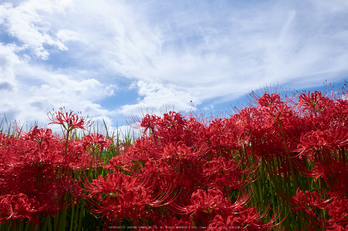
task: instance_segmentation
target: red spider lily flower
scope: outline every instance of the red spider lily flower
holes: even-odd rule
[[[311,115],[311,117],[321,115],[325,108],[325,107],[329,106],[332,101],[329,97],[325,96],[323,96],[321,92],[315,91],[311,93],[310,90],[307,95],[303,93],[299,96],[299,100],[298,107],[300,108]]]
[[[181,140],[189,147],[193,147],[195,151],[196,147],[198,149],[204,145],[205,145],[208,135],[207,129],[207,125],[206,124],[201,122],[194,118],[189,118],[185,123],[183,134],[181,136]]]
[[[172,208],[175,213],[182,214],[188,214],[196,227],[206,227],[221,230],[230,229],[234,227],[238,230],[245,230],[246,228],[252,230],[269,230],[276,218],[275,216],[268,223],[264,223],[260,220],[265,216],[261,215],[252,208],[249,208],[245,206],[251,194],[250,193],[238,198],[233,204],[224,196],[220,190],[209,189],[207,194],[204,190],[198,190],[192,194],[189,206],[182,207],[174,203],[172,204]]]
[[[235,162],[233,158],[229,160],[225,158],[220,157],[219,159],[214,158],[211,162],[207,162],[203,170],[204,174],[205,184],[206,186],[212,188],[216,188],[224,192],[224,193],[228,193],[231,189],[240,189],[244,187],[247,183],[241,181],[243,172],[239,168],[239,167]]]
[[[325,209],[327,205],[330,200],[323,200],[318,193],[319,192],[311,192],[307,191],[303,192],[302,190],[298,189],[297,188],[296,195],[295,197],[294,195],[290,202],[293,207],[292,211],[294,212],[299,211],[304,211],[309,214],[314,216],[313,210],[314,208],[321,209]]]
[[[36,219],[35,216],[38,211],[47,205],[46,204],[42,205],[36,200],[32,198],[31,200],[28,196],[22,193],[13,195],[9,194],[0,196],[0,223],[11,220],[20,220],[29,219],[29,222],[32,222],[36,224],[40,224],[39,220]]]
[[[213,229],[224,230],[228,230],[226,224],[226,223],[222,216],[220,215],[216,215],[212,221],[210,222],[208,227]],[[230,227],[228,228],[233,228],[235,230],[239,230],[237,229],[242,227]]]
[[[168,113],[163,114],[163,118],[159,117],[155,115],[146,115],[141,122],[141,127],[145,128],[144,130],[145,134],[147,130],[151,130],[151,136],[154,140],[155,144],[166,144],[173,143],[181,141],[188,145],[188,146],[197,145],[196,141],[202,141],[202,137],[204,137],[204,126],[195,119],[191,117],[188,121],[184,116],[179,113],[172,111]]]
[[[187,122],[181,114],[176,112],[171,111],[168,113],[163,114],[163,118],[159,121],[158,125],[158,133],[162,135],[164,142],[176,142],[181,141],[184,131],[185,127],[187,124]]]
[[[262,116],[266,116],[266,120],[268,120],[269,125],[273,126],[274,122],[277,126],[279,121],[283,121],[287,123],[291,123],[291,121],[289,121],[293,116],[294,111],[293,111],[291,106],[287,105],[285,101],[281,101],[279,94],[274,94],[270,95],[266,93],[258,100],[259,104],[258,109],[259,110],[265,115]]]
[[[60,109],[62,110],[54,113],[49,113],[49,118],[52,122],[48,124],[58,124],[62,126],[66,131],[70,131],[76,128],[84,129],[85,130],[91,125],[91,121],[90,120],[86,120],[82,117],[78,118],[80,117],[72,111],[69,112],[71,113],[66,112],[62,112],[63,110],[64,109]]]
[[[275,93],[274,93],[270,95],[268,93],[264,93],[264,94],[260,99],[259,97],[258,102],[259,106],[264,107],[269,107],[276,104],[282,103],[281,99],[279,94]]]
[[[333,200],[335,198],[333,197],[326,200],[322,199],[318,192],[311,192],[307,191],[303,192],[302,190],[298,189],[297,188],[296,195],[297,196],[293,196],[290,201],[289,201],[292,207],[291,210],[294,212],[302,211],[305,212],[306,216],[309,220],[306,222],[304,222],[304,218],[302,216],[301,218],[306,226],[309,228],[310,227],[319,227],[323,228],[325,225],[325,220],[324,220],[316,213],[323,210],[328,208],[329,202]]]
[[[154,141],[150,137],[143,136],[135,141],[134,145],[129,147],[122,155],[115,156],[111,158],[107,167],[109,169],[118,168],[127,169],[127,171],[132,171],[135,175],[148,161],[160,159],[163,147],[159,145],[155,145]]]
[[[315,178],[315,181],[319,178],[323,179],[330,190],[340,194],[344,194],[348,192],[348,166],[343,159],[336,160],[333,158],[330,159],[328,158],[325,160],[316,162],[314,167],[307,175]]]
[[[262,118],[259,114],[261,112],[254,107],[252,108],[248,107],[241,110],[240,110],[238,114],[234,114],[230,119],[231,123],[230,127],[237,129],[238,129],[235,136],[234,134],[235,139],[238,143],[238,148],[246,144],[250,143],[252,134],[254,136],[260,136],[260,137],[264,134],[261,130],[260,132],[259,124],[263,122],[259,121],[259,119]]]
[[[239,150],[240,146],[241,135],[242,131],[241,126],[236,126],[234,119],[218,119],[212,120],[207,129],[207,136],[208,143],[207,147],[210,151],[209,154],[211,158],[221,156],[231,157],[230,156],[232,150]]]
[[[174,212],[180,214],[190,214],[190,216],[195,225],[200,226],[205,226],[218,214],[222,215],[226,215],[232,212],[230,202],[224,197],[222,191],[218,190],[209,189],[207,194],[204,190],[199,189],[195,192],[191,194],[190,205],[182,207],[174,203],[171,205]]]
[[[335,122],[343,126],[345,125],[343,124],[347,124],[348,114],[348,100],[336,99],[335,99],[333,103],[329,104],[332,106],[327,110],[330,110],[331,111],[331,115]]]
[[[226,225],[230,227],[233,226],[238,227],[238,226],[248,230],[269,230],[272,228],[277,226],[277,223],[276,225],[272,225],[276,219],[275,215],[269,222],[265,223],[264,224],[261,220],[264,216],[265,215],[260,215],[256,210],[255,208],[251,208],[245,207],[245,208],[238,211],[238,216],[234,215],[231,215],[227,218]]]
[[[145,165],[141,170],[141,172],[137,175],[136,176],[142,179],[144,179],[144,186],[148,188],[150,188],[155,192],[163,192],[170,191],[170,189],[178,188],[179,186],[178,185],[179,179],[178,179],[176,171],[165,163],[166,162],[151,160],[153,161],[148,161]]]
[[[7,137],[3,142],[9,142],[11,139],[11,145],[7,146],[0,145],[0,157],[0,164],[9,165],[7,164],[20,165],[34,165],[38,167],[42,167],[46,165],[52,166],[54,168],[65,168],[67,167],[72,168],[89,166],[91,158],[82,145],[82,141],[69,140],[67,144],[69,148],[67,153],[64,152],[64,143],[62,143],[60,138],[52,135],[51,129],[39,129],[35,126],[32,130],[17,139]]]
[[[328,228],[332,229],[333,230],[345,230],[343,229],[339,229],[339,227],[347,226],[345,227],[348,228],[348,199],[343,197],[337,197],[330,203],[325,207],[328,211],[331,217],[327,222],[328,224]]]
[[[6,138],[2,136],[1,141],[4,145],[0,145],[0,195],[21,195],[16,197],[1,197],[2,202],[0,204],[5,203],[5,207],[13,207],[13,214],[11,219],[20,220],[25,217],[31,221],[29,217],[28,212],[25,208],[30,208],[31,216],[35,219],[41,216],[41,214],[54,214],[70,206],[79,196],[79,183],[68,174],[69,170],[68,165],[71,162],[70,153],[66,154],[62,151],[64,148],[61,140],[53,136],[50,129],[39,129],[35,126],[31,131],[26,134],[22,134],[18,139]],[[0,217],[8,217],[8,211],[2,209]],[[18,202],[18,206],[14,204]]]
[[[304,104],[311,107],[315,107],[316,104],[323,98],[324,98],[321,92],[317,91],[315,91],[311,93],[311,91],[310,90],[307,94],[307,95],[303,93],[299,96],[299,101],[300,105],[303,104]]]
[[[303,134],[300,138],[300,142],[298,145],[297,151],[300,151],[300,156],[305,155],[309,156],[314,159],[314,154],[319,151],[320,153],[325,154],[323,151],[324,149],[328,149],[332,150],[339,149],[343,146],[348,146],[348,136],[347,129],[343,127],[331,127],[330,129],[324,130],[311,131]]]
[[[192,148],[186,146],[183,142],[174,143],[170,144],[164,148],[162,155],[162,159],[160,159],[169,165],[175,172],[178,180],[177,185],[179,187],[185,188],[189,188],[196,191],[195,187],[191,187],[194,185],[196,186],[200,185],[203,179],[203,164],[201,160],[200,160],[204,153],[204,146],[202,151],[193,152]]]
[[[247,195],[238,199],[234,204],[231,204],[227,198],[223,196],[223,194],[220,190],[208,189],[208,194],[205,190],[198,189],[197,191],[192,193],[191,198],[189,201],[189,205],[183,207],[179,205],[174,202],[170,204],[171,208],[175,213],[180,214],[189,214],[192,220],[196,225],[200,226],[204,226],[208,225],[211,220],[217,215],[222,215],[220,216],[226,217],[230,214],[244,207],[244,204],[247,203],[247,199],[251,196]]]
[[[17,141],[17,140],[14,136],[8,135],[6,135],[2,133],[0,133],[0,148],[7,148],[5,147],[10,146],[16,143]]]
[[[145,128],[144,133],[146,133],[149,128],[151,132],[155,132],[155,128],[157,125],[159,119],[160,121],[160,117],[159,117],[155,115],[151,115],[147,114],[142,120],[140,126],[144,128]]]
[[[47,205],[44,207],[37,208],[37,213],[49,213],[53,214],[68,207],[79,196],[79,183],[67,175],[57,172],[54,164],[43,163],[39,164],[24,163],[20,163],[3,169],[3,164],[0,164],[1,169],[0,194],[15,194],[22,193],[28,196],[29,199],[34,199],[41,205]]]
[[[213,220],[209,223],[208,227],[215,230],[236,230],[240,231],[249,230],[272,230],[270,229],[277,226],[280,224],[272,225],[272,223],[277,219],[273,218],[268,223],[264,223],[260,221],[261,217],[253,208],[245,208],[242,212],[237,215],[230,215],[226,218],[220,215],[216,215]]]
[[[347,225],[344,227],[339,225],[335,225],[334,228],[330,229],[329,228],[326,230],[331,231],[347,231],[348,229],[348,225]]]
[[[112,173],[103,178],[101,175],[91,183],[86,183],[86,191],[88,193],[87,199],[90,203],[92,207],[91,210],[96,216],[106,217],[108,221],[120,225],[123,219],[128,219],[137,225],[139,224],[139,217],[143,218],[147,218],[151,215],[149,206],[159,206],[164,200],[152,197],[152,191],[142,185],[141,179],[125,175],[121,173]]]
[[[54,138],[52,134],[52,130],[50,129],[38,129],[38,126],[35,126],[33,129],[26,134],[21,137],[25,140],[32,140],[38,143],[40,151],[41,150],[47,150],[49,147],[50,143]]]
[[[89,134],[83,137],[83,145],[85,149],[91,151],[92,153],[103,150],[105,148],[110,146],[111,141],[105,138],[105,136],[101,134]]]

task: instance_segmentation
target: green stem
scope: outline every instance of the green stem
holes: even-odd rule
[[[72,209],[71,213],[70,226],[70,231],[74,230],[73,229],[74,224],[75,226],[74,217],[74,212],[75,206],[73,206]]]
[[[42,230],[46,231],[48,226],[49,219],[49,215],[44,217],[44,221],[42,226]]]
[[[79,216],[78,218],[79,212],[78,214],[79,210],[79,207],[81,206],[79,206],[82,202],[82,200],[80,200],[78,204],[77,202],[75,214],[74,217],[75,217],[74,226],[74,231],[76,231],[78,228],[78,224],[79,218],[78,220]]]
[[[81,204],[80,213],[79,222],[78,231],[82,230],[82,222],[85,210],[84,206],[85,204],[85,202],[82,198],[81,200]]]
[[[52,231],[52,227],[51,218],[50,214],[47,216],[48,222],[49,220],[48,225],[48,231]]]
[[[68,143],[70,130],[67,130],[66,140],[65,147],[65,153],[67,153],[68,147]]]
[[[56,230],[63,231],[65,230],[66,218],[67,213],[67,209],[64,210],[60,212],[60,217],[58,225],[59,225],[59,229]]]
[[[286,141],[282,127],[279,117],[278,119],[278,123],[280,130],[284,145],[286,151],[287,157],[289,161],[291,173],[293,180],[294,178],[295,187],[294,191],[296,192],[296,191],[299,186],[297,176],[295,176],[295,173],[291,162],[291,158],[287,147]]]

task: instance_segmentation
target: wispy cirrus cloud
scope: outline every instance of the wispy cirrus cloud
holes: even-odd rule
[[[117,88],[115,84],[104,84],[94,78],[84,78],[83,75],[88,70],[70,68],[60,69],[55,67],[54,63],[48,64],[49,59],[51,54],[68,51],[67,47],[64,43],[72,41],[82,41],[76,32],[53,27],[56,22],[51,17],[56,14],[61,15],[68,5],[68,1],[29,1],[20,3],[15,6],[9,3],[0,4],[0,24],[3,29],[0,35],[5,35],[10,39],[0,44],[0,72],[1,76],[0,81],[2,98],[0,102],[1,112],[6,114],[9,121],[17,120],[32,123],[36,120],[47,124],[48,120],[46,113],[54,108],[65,106],[74,110],[81,110],[94,115],[107,114],[108,112],[99,105],[96,101],[114,94],[114,90]]]
[[[45,49],[44,45],[56,47],[61,51],[67,50],[67,47],[58,39],[51,35],[55,31],[52,31],[51,24],[45,19],[45,15],[52,14],[56,12],[62,12],[67,5],[68,1],[46,1],[34,0],[32,1],[24,2],[15,7],[10,3],[5,3],[1,5],[0,10],[2,16],[0,21],[6,31],[10,36],[14,37],[20,41],[23,48],[29,48],[35,55],[35,56],[44,60],[48,58],[49,52]]]
[[[348,4],[342,0],[332,0],[329,4],[323,1],[223,1],[146,1],[98,1],[66,0],[62,1],[30,0],[26,1],[10,1],[0,4],[0,57],[0,91],[6,95],[1,102],[1,112],[12,112],[13,118],[30,119],[42,119],[49,108],[63,106],[87,112],[96,118],[104,117],[113,125],[113,119],[139,113],[143,109],[174,105],[180,111],[214,109],[218,104],[225,105],[252,90],[268,84],[277,83],[289,88],[305,88],[320,85],[325,78],[331,81],[341,81],[348,75],[348,41]],[[104,104],[112,96],[121,101],[127,98],[127,103],[112,104],[111,100]],[[128,89],[137,91],[137,95],[127,93]]]

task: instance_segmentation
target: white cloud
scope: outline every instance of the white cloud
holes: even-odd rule
[[[303,88],[321,84],[324,79],[339,80],[348,75],[347,61],[348,57],[348,6],[345,0],[334,0],[329,2],[309,0],[281,1],[239,2],[227,1],[218,3],[207,1],[133,1],[47,0],[28,0],[14,4],[6,3],[0,4],[0,26],[12,41],[5,44],[0,44],[0,92],[6,92],[5,98],[0,101],[0,110],[10,112],[14,117],[43,119],[44,111],[53,107],[65,106],[77,110],[87,111],[92,116],[102,116],[111,121],[111,116],[138,114],[140,110],[157,109],[167,105],[178,110],[186,111],[199,108],[201,104],[216,99],[228,101],[237,98],[254,89],[267,84],[279,83],[291,88]],[[138,93],[138,100],[125,104],[113,111],[108,110],[99,102],[114,94],[124,79],[133,83]],[[213,109],[214,105],[210,104],[203,109]]]
[[[0,73],[1,75],[0,82],[5,82],[9,84],[14,91],[15,87],[16,89],[17,83],[15,76],[14,69],[16,64],[20,63],[19,57],[13,53],[19,50],[17,46],[13,44],[9,44],[5,45],[0,43]]]
[[[34,121],[38,121],[43,125],[48,123],[47,112],[53,108],[57,109],[62,106],[75,111],[81,111],[91,116],[95,116],[100,115],[109,116],[110,112],[104,109],[97,101],[109,96],[113,95],[117,85],[108,84],[104,84],[95,79],[89,79],[75,80],[70,76],[52,71],[39,65],[33,65],[16,55],[17,48],[12,45],[5,45],[0,44],[0,60],[2,60],[0,67],[0,90],[1,94],[0,107],[1,118],[4,112],[8,120],[13,121],[15,120],[25,122],[34,123]]]
[[[347,55],[344,51],[348,46],[346,36],[341,30],[333,30],[322,22],[329,19],[334,20],[335,15],[327,13],[321,18],[321,11],[316,9],[316,3],[306,2],[303,9],[300,2],[268,4],[264,3],[254,4],[246,4],[245,9],[241,10],[230,5],[210,9],[211,5],[201,7],[197,12],[190,3],[185,10],[181,1],[174,3],[179,11],[171,10],[166,14],[160,12],[160,7],[149,10],[146,4],[143,10],[133,5],[116,5],[127,13],[127,17],[122,13],[112,16],[108,13],[117,6],[112,4],[101,6],[96,12],[104,12],[100,20],[109,20],[108,31],[114,39],[111,43],[103,44],[97,41],[93,42],[102,52],[102,56],[108,65],[114,66],[114,70],[127,77],[143,81],[149,84],[156,83],[168,86],[172,84],[183,92],[189,92],[192,88],[199,94],[193,95],[202,101],[211,98],[229,95],[234,98],[262,85],[278,82],[279,84],[291,82],[295,78],[297,82],[292,85],[304,87],[322,83],[315,76],[320,79],[336,77],[331,73],[348,73],[348,68],[343,64],[347,59]],[[145,97],[137,105],[148,106],[154,106],[150,97]],[[161,22],[152,19],[158,17],[162,17]],[[130,105],[122,108],[131,108],[136,105]],[[348,28],[343,22],[342,28]],[[309,75],[314,76],[308,81]],[[178,104],[180,99],[174,99]],[[154,94],[160,94],[160,90]],[[102,49],[108,46],[107,50]]]
[[[52,36],[53,32],[50,23],[43,18],[48,14],[52,14],[63,11],[69,1],[59,1],[37,0],[30,1],[24,2],[15,7],[8,3],[0,5],[0,11],[3,15],[1,21],[4,25],[7,32],[12,36],[16,38],[23,43],[23,47],[32,50],[37,57],[46,60],[50,53],[43,47],[46,45],[55,46],[60,50],[67,50],[67,47],[58,39]]]
[[[311,0],[312,4],[316,7],[317,10],[320,10],[320,13],[326,14],[327,13],[331,14],[332,13],[347,13],[348,9],[348,2],[344,0],[333,0],[329,2],[327,1],[321,1]]]
[[[132,105],[128,105],[122,106],[119,112],[125,115],[142,115],[142,111],[150,110],[157,114],[160,114],[163,107],[173,108],[176,110],[189,112],[188,111],[195,109],[194,105],[197,105],[201,103],[199,99],[195,96],[196,92],[192,91],[186,91],[186,89],[179,89],[174,85],[170,85],[164,86],[160,84],[150,84],[140,80],[137,84],[138,92],[141,98],[139,99],[137,104]]]
[[[85,42],[83,38],[81,38],[81,35],[76,32],[69,30],[59,30],[57,34],[57,38],[63,42],[64,43],[68,41],[78,41]]]

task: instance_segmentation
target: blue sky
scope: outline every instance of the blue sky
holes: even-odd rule
[[[110,127],[125,126],[131,115],[139,115],[147,111],[159,114],[165,108],[174,109],[184,114],[191,110],[207,114],[231,111],[231,106],[238,105],[248,92],[265,86],[277,84],[287,89],[322,89],[323,81],[342,83],[348,76],[348,2],[344,0],[266,0],[262,1],[234,0],[225,1],[195,0],[129,0],[125,1],[113,0],[46,0],[8,1],[0,2],[0,114],[11,121],[49,123],[47,112],[63,106],[69,110],[79,111],[95,120],[103,118]]]

